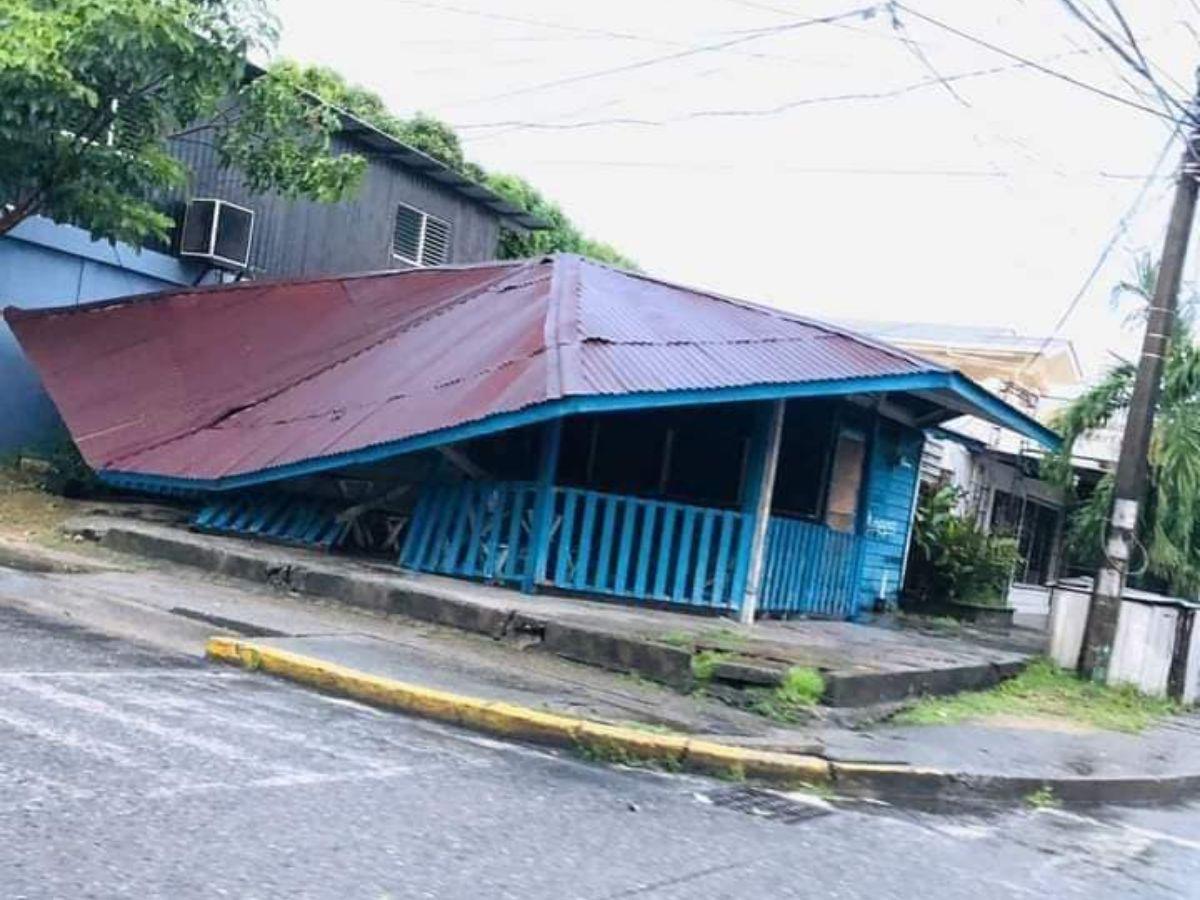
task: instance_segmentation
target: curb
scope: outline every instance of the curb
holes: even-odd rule
[[[393,614],[494,638],[535,636],[541,650],[572,660],[611,671],[630,672],[686,692],[692,685],[691,652],[635,633],[612,630],[546,613],[534,603],[490,605],[456,595],[451,590],[399,572],[364,572],[300,551],[226,537],[195,534],[174,526],[83,515],[67,522],[63,530],[96,541],[110,550],[170,562],[378,613]],[[991,686],[1023,667],[1024,660],[966,665],[937,670],[894,670],[882,673],[827,672],[824,705],[843,709],[896,701],[926,693],[942,694]]]
[[[1200,773],[1171,776],[1085,777],[1054,776],[1046,778],[950,772],[907,765],[831,761],[821,757],[759,750],[681,735],[665,735],[542,711],[505,702],[481,699],[378,676],[313,657],[238,638],[215,636],[206,641],[206,654],[210,659],[262,672],[348,698],[504,738],[579,751],[599,761],[659,764],[665,768],[734,779],[749,778],[786,788],[825,787],[844,797],[874,798],[902,803],[1024,802],[1033,794],[1048,791],[1053,802],[1080,804],[1172,804],[1200,794]]]
[[[599,760],[658,763],[668,768],[734,778],[749,777],[791,787],[827,785],[834,779],[831,765],[820,757],[756,750],[678,735],[663,735],[624,726],[615,726],[498,701],[485,700],[377,676],[334,663],[249,641],[216,635],[208,640],[205,654],[211,659],[260,671],[349,698],[494,735],[543,745],[577,749]]]

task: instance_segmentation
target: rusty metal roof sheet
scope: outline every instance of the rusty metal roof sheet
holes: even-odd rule
[[[373,447],[379,455],[461,438],[465,426],[497,429],[523,423],[510,414],[560,415],[582,408],[564,402],[623,396],[626,406],[725,398],[723,391],[777,385],[793,388],[872,378],[951,374],[949,370],[901,350],[802,317],[617,270],[569,254],[528,261],[402,271],[301,281],[242,283],[50,310],[7,309],[4,315],[39,372],[86,459],[97,470],[185,480],[215,488],[294,474],[298,464],[329,468]],[[947,404],[946,418],[964,411]]]

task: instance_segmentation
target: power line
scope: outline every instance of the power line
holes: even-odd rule
[[[1041,65],[1031,60],[1012,64],[994,66],[938,77],[927,78],[891,89],[805,97],[766,107],[698,110],[658,119],[639,117],[614,117],[576,122],[541,122],[526,120],[503,120],[492,122],[456,123],[454,128],[464,131],[479,129],[500,129],[561,130],[566,131],[614,125],[626,125],[658,127],[707,118],[746,117],[765,117],[778,115],[805,106],[854,101],[870,101],[891,99],[931,87],[1020,70]],[[1065,52],[1048,58],[1052,60],[1074,55],[1086,55],[1102,48],[1094,47]]]
[[[755,165],[756,171],[766,171],[816,175],[946,177],[992,179],[1010,179],[1022,177],[1022,173],[995,169],[809,166],[794,164],[766,165],[758,161]],[[554,159],[528,159],[527,164],[541,166],[569,166],[717,172],[728,171],[745,175],[745,163],[741,161],[685,162],[670,160]],[[1109,172],[1102,171],[1059,172],[1053,173],[1056,178],[1082,178],[1118,181],[1151,180],[1163,177],[1155,174]]]
[[[695,45],[688,42],[659,36],[579,25],[568,24],[551,20],[522,17],[427,0],[395,0],[409,5],[476,18],[513,24],[519,24],[579,35],[660,46],[690,48]],[[739,56],[807,65],[807,60],[787,55],[732,49],[722,51]],[[761,27],[734,34],[753,34],[761,32]],[[549,38],[510,38],[510,40],[549,40]]]
[[[1157,81],[1150,70],[1150,66],[1142,52],[1125,18],[1115,0],[1107,0],[1108,7],[1112,10],[1129,45],[1133,55],[1122,46],[1119,41],[1106,31],[1096,15],[1088,7],[1078,5],[1072,0],[1061,0],[1067,9],[1092,33],[1103,41],[1124,62],[1151,85],[1170,116],[1175,117],[1172,108],[1188,117],[1191,113]],[[1086,16],[1085,9],[1092,14]]]
[[[709,52],[721,51],[746,43],[791,32],[803,28],[855,17],[869,17],[878,11],[878,5],[870,5],[842,13],[806,19],[761,29],[757,31],[713,43],[691,46],[675,52],[603,69],[555,79],[504,92],[449,104],[449,107],[466,106],[486,102],[493,102],[544,90],[565,86],[620,73],[638,70]]]
[[[1150,174],[1142,184],[1133,202],[1119,220],[1116,228],[1104,246],[1097,260],[1076,292],[1072,297],[1058,318],[1052,331],[1044,339],[1035,354],[1029,358],[1017,373],[1018,377],[1035,361],[1040,357],[1057,337],[1091,286],[1118,242],[1125,234],[1132,218],[1139,209],[1181,130],[1183,124],[1180,120],[1173,130],[1171,135],[1156,159]]]
[[[951,34],[1010,59],[1023,62],[1031,68],[1102,97],[1158,117],[1174,121],[1174,117],[1155,109],[1083,81],[1063,72],[1053,69],[963,31],[936,18],[920,12],[905,4],[894,2],[893,7]]]

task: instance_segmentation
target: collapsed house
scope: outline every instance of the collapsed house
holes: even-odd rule
[[[924,431],[963,414],[979,417],[1050,446],[1056,439],[1046,428],[949,367],[818,321],[563,255],[543,259],[281,282],[247,282],[48,310],[7,309],[4,315],[64,418],[84,458],[103,480],[120,488],[179,497],[195,505],[197,528],[392,560],[406,569],[498,583],[750,617],[810,614],[844,618],[896,602],[912,527]]]

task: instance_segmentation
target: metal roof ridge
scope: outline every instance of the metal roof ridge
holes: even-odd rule
[[[955,371],[925,358],[853,330],[756,302],[733,297],[706,289],[667,280],[574,254],[560,254],[574,256],[591,265],[608,269],[617,273],[666,287],[685,291],[749,310],[780,318],[854,340],[863,345],[900,359],[938,371]]]

